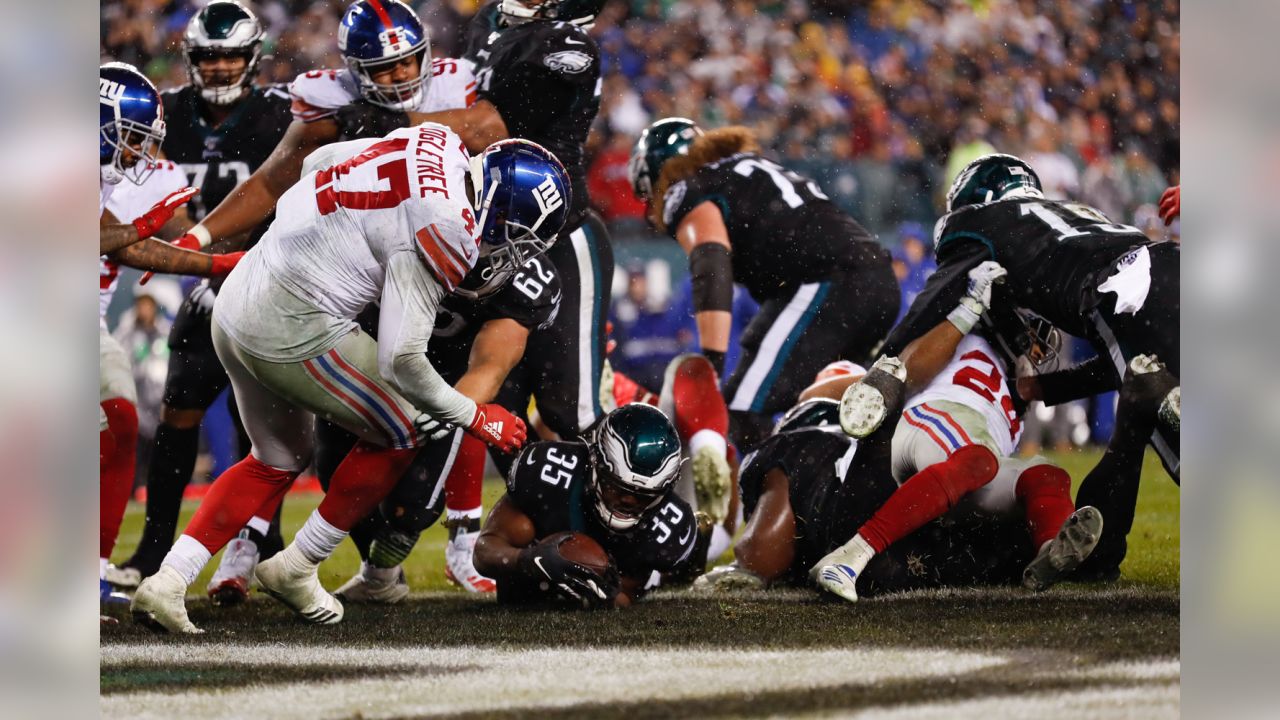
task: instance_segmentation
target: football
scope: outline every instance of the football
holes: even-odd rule
[[[598,574],[605,574],[613,565],[613,560],[600,544],[586,534],[569,531],[554,534],[543,539],[541,543],[555,543],[566,537],[570,538],[559,546],[559,552],[564,558],[589,569]]]

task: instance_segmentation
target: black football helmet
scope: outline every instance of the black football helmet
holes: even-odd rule
[[[947,194],[947,213],[971,205],[989,203],[1016,197],[1032,197],[1043,198],[1043,189],[1038,175],[1030,165],[1016,156],[1005,154],[989,154],[972,161],[958,173]]]
[[[252,11],[234,0],[214,0],[194,15],[188,23],[182,42],[182,51],[191,84],[200,90],[202,98],[211,104],[224,105],[236,102],[247,94],[255,76],[260,59],[264,33],[262,25]],[[208,77],[199,72],[200,61],[226,56],[241,57],[246,60],[245,69],[238,74],[218,72]]]
[[[540,4],[532,5],[521,0],[502,0],[499,9],[508,25],[518,24],[532,20],[552,20],[566,22],[588,30],[604,5],[604,0],[546,0]]]

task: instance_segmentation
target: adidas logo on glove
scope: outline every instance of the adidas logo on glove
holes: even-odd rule
[[[483,425],[484,431],[490,434],[495,439],[501,439],[502,435],[503,425],[502,421],[493,421]]]

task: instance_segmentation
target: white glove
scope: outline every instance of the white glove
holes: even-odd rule
[[[210,315],[213,309],[216,298],[216,292],[210,287],[207,281],[200,284],[193,289],[189,295],[189,299],[192,305],[192,310],[195,315],[199,317],[205,317]]]
[[[964,334],[968,334],[978,322],[991,303],[991,293],[993,285],[1003,281],[1007,274],[1005,268],[995,261],[986,261],[968,272],[969,282],[968,289],[958,305],[948,316],[948,320]]]
[[[455,425],[451,423],[441,421],[425,413],[421,413],[414,419],[414,425],[419,434],[423,435],[433,441],[439,440],[445,437],[456,429]]]

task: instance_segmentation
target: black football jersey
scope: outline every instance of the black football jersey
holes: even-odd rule
[[[480,329],[490,320],[511,319],[533,332],[550,326],[558,312],[561,295],[561,285],[554,264],[544,258],[529,259],[506,285],[491,297],[478,301],[455,295],[446,296],[437,312],[432,340],[428,347],[427,357],[445,381],[452,385],[465,374],[468,367],[471,346]]]
[[[646,513],[631,531],[619,533],[606,528],[597,514],[587,485],[592,468],[587,444],[578,442],[536,442],[525,447],[513,464],[506,481],[508,499],[531,519],[538,539],[565,531],[583,532],[596,540],[612,557],[622,575],[646,580],[653,571],[667,573],[677,569],[692,558],[697,538],[697,524],[692,507],[673,493]]]
[[[1009,273],[997,290],[996,303],[1006,302],[1035,312],[1065,332],[1087,338],[1095,332],[1089,316],[1101,300],[1097,288],[1136,248],[1153,243],[1138,228],[1113,223],[1097,210],[1081,204],[1028,198],[965,207],[941,218],[935,228],[935,245],[938,269],[887,341],[884,352],[898,354],[906,345],[945,319],[968,289],[968,271],[987,260],[997,260]]]
[[[275,148],[292,121],[289,95],[284,84],[254,87],[248,97],[239,102],[228,118],[215,128],[210,125],[203,111],[205,104],[196,88],[188,85],[161,93],[167,130],[162,147],[165,157],[179,164],[187,175],[189,183],[201,191],[187,205],[193,220],[199,221],[260,167]]]
[[[754,153],[739,153],[702,166],[690,177],[670,185],[663,198],[663,223],[673,236],[681,220],[698,205],[710,201],[718,205],[728,231],[735,282],[744,286],[758,302],[790,292],[798,285],[828,279],[835,270],[860,267],[885,253],[860,224],[836,207],[812,181]]]
[[[502,116],[510,136],[534,141],[552,151],[568,170],[572,185],[572,210],[565,228],[577,227],[589,207],[583,146],[600,104],[601,68],[599,46],[581,28],[564,22],[536,21],[505,27],[501,26],[496,1],[478,11],[468,30],[466,58],[476,64],[477,98],[490,101]]]

